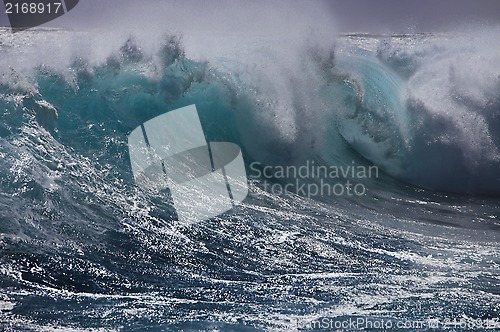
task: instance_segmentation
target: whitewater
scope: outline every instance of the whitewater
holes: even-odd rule
[[[482,328],[500,318],[500,202],[500,60],[498,27],[474,27],[444,34],[337,35],[320,8],[306,8],[300,15],[317,15],[316,25],[298,24],[287,30],[284,23],[266,18],[258,31],[223,34],[216,29],[200,37],[188,23],[177,22],[180,30],[164,28],[149,36],[138,31],[102,32],[36,28],[13,34],[8,29],[0,30],[0,325],[3,330],[39,331],[178,330],[268,331],[297,330],[325,319],[341,321],[356,320],[410,324],[409,330],[430,329],[437,320],[441,327],[468,330],[462,325],[445,325],[457,320]],[[242,148],[251,191],[243,202],[218,217],[188,225],[179,222],[168,195],[141,189],[134,183],[126,137],[141,124],[164,113],[195,103],[207,141],[233,142]],[[301,186],[319,182],[318,177],[282,172],[312,164],[320,170],[337,170],[367,190],[363,196],[272,193],[266,184]],[[377,168],[377,176],[357,176],[355,170]],[[336,184],[338,176],[320,180]]]

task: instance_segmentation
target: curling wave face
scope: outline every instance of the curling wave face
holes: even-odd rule
[[[461,193],[498,195],[500,188],[499,130],[498,113],[500,109],[500,57],[497,51],[491,48],[491,39],[483,34],[476,33],[469,36],[421,36],[393,38],[381,38],[376,58],[373,51],[353,50],[350,45],[338,59],[337,69],[346,76],[340,84],[341,93],[334,93],[333,99],[342,100],[335,108],[344,110],[339,127],[343,136],[359,153],[397,178],[419,187]],[[493,30],[490,35],[498,35],[498,30]],[[407,43],[415,44],[408,49]]]

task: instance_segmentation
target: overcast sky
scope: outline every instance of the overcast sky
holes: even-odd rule
[[[338,32],[433,32],[445,30],[471,24],[500,24],[500,0],[326,0],[326,6],[329,10]],[[81,0],[78,6],[69,13],[45,25],[52,27],[67,27],[85,30],[90,25],[98,25],[109,20],[130,8],[139,11],[146,7],[154,7],[160,2],[175,5],[176,0],[150,0],[146,1],[130,0]],[[205,6],[214,6],[219,0],[201,1],[198,10],[203,11]],[[0,26],[9,25],[3,9],[0,13]],[[313,2],[322,0],[309,0]]]
[[[409,30],[413,32],[434,32],[457,28],[464,25],[479,24],[500,24],[500,0],[345,0],[329,0],[330,4],[340,31],[346,32],[355,31],[378,31],[405,32]]]

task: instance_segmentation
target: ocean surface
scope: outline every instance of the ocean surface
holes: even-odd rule
[[[202,58],[189,52],[180,36],[167,34],[146,42],[134,35],[96,47],[95,36],[85,32],[37,29],[16,33],[0,29],[0,331],[290,331],[313,328],[332,330],[344,321],[361,320],[373,325],[347,326],[344,330],[380,330],[380,324],[406,324],[407,330],[432,330],[433,326],[450,330],[480,330],[494,327],[500,316],[500,77],[499,30],[482,28],[461,33],[386,35],[350,34],[330,37],[327,43],[291,43],[266,38],[233,50],[228,42],[226,53]],[[167,195],[136,187],[130,165],[127,137],[133,129],[160,114],[195,103],[207,140],[234,142],[242,148],[251,192],[244,201],[216,218],[189,224],[180,223]],[[282,167],[298,168],[305,165],[341,169],[378,167],[377,175],[318,178],[277,173]],[[331,185],[351,180],[363,194],[310,192],[325,180]],[[277,190],[291,184],[289,192]]]

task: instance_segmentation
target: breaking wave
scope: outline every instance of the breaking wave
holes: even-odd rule
[[[130,35],[105,51],[94,45],[88,33],[53,30],[19,32],[15,39],[8,31],[0,31],[0,208],[0,323],[35,329],[62,320],[64,326],[111,327],[118,323],[130,328],[157,327],[169,324],[180,329],[194,329],[207,319],[215,329],[246,323],[261,328],[282,328],[298,317],[311,320],[323,316],[386,315],[403,319],[401,305],[420,319],[436,308],[458,317],[463,314],[456,303],[467,297],[470,316],[494,317],[492,303],[498,303],[498,290],[494,285],[498,227],[495,200],[481,195],[500,195],[500,54],[490,47],[494,32],[457,36],[420,35],[368,37],[360,35],[328,40],[313,33],[293,42],[261,38],[218,55],[199,57],[179,35],[164,35],[152,43]],[[126,136],[140,124],[166,112],[195,103],[207,140],[234,142],[241,146],[247,165],[301,165],[313,159],[317,165],[346,166],[353,164],[378,167],[384,172],[380,178],[366,180],[370,194],[357,201],[332,196],[317,200],[295,195],[289,197],[265,192],[257,178],[245,203],[222,216],[195,226],[178,225],[170,202],[135,187],[129,161]],[[383,289],[394,301],[385,301],[376,295]],[[437,288],[444,291],[441,299],[431,298]],[[21,323],[28,315],[34,322]],[[367,37],[376,47],[367,47]],[[485,229],[493,231],[483,239]],[[231,318],[220,314],[230,310]]]

